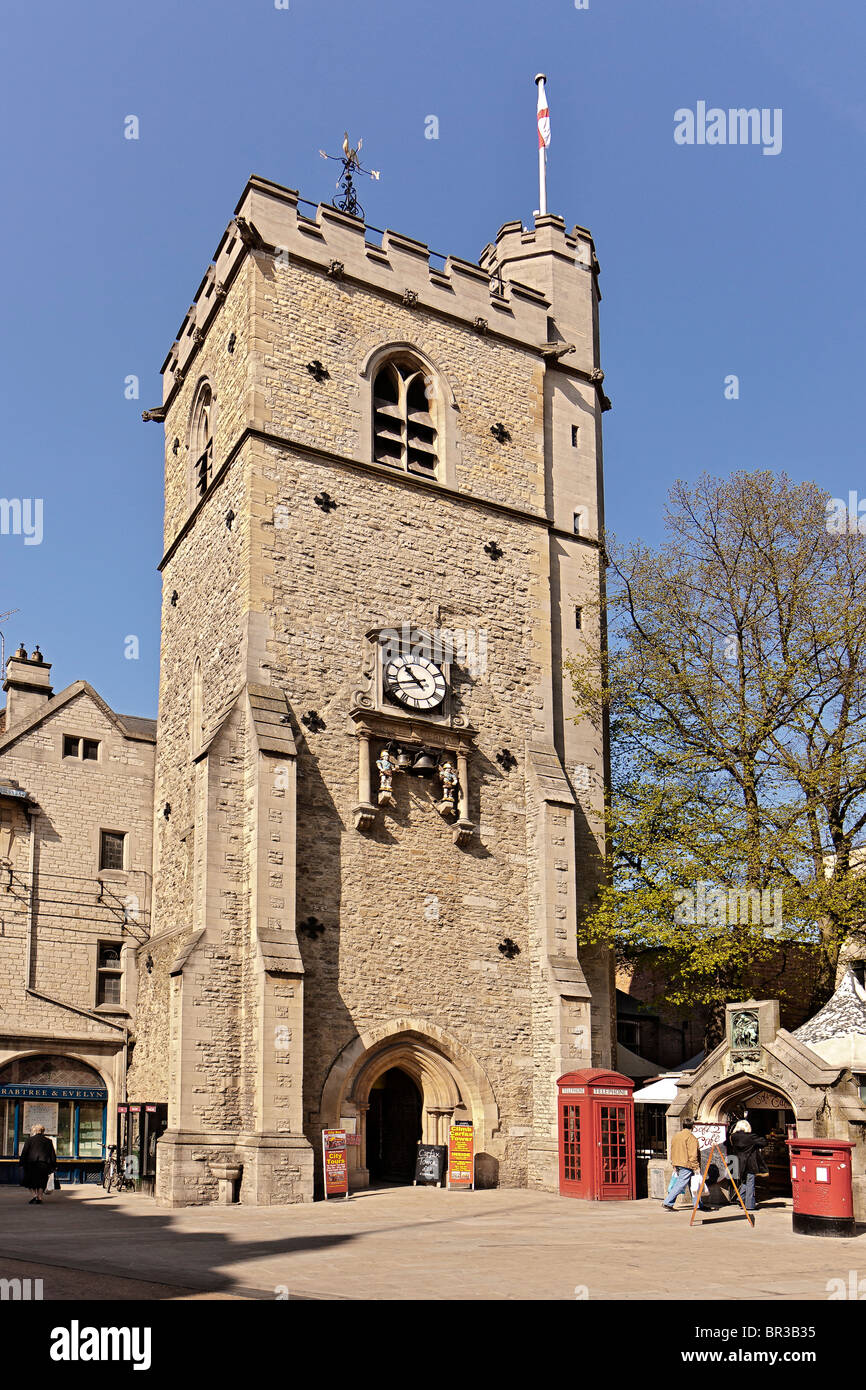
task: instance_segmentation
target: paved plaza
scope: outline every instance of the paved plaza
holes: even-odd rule
[[[597,1299],[827,1300],[830,1279],[849,1281],[850,1270],[866,1272],[866,1232],[848,1240],[793,1236],[790,1203],[781,1199],[761,1209],[753,1231],[738,1210],[712,1214],[690,1229],[687,1209],[666,1215],[655,1201],[592,1203],[522,1190],[451,1193],[431,1188],[377,1189],[343,1200],[280,1208],[206,1207],[166,1210],[140,1194],[107,1195],[98,1187],[77,1187],[49,1196],[41,1207],[30,1207],[22,1189],[0,1187],[0,1278],[42,1278],[45,1300],[92,1299],[438,1299],[551,1300]]]

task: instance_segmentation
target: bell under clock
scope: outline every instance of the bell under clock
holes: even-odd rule
[[[430,711],[441,706],[447,691],[447,683],[442,670],[429,658],[414,653],[394,655],[385,662],[382,673],[385,692],[393,700],[410,710]]]

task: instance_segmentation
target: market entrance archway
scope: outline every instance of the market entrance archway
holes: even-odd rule
[[[789,1158],[785,1139],[795,1132],[795,1110],[793,1102],[781,1088],[749,1073],[739,1073],[710,1089],[699,1104],[697,1116],[698,1122],[725,1123],[729,1133],[738,1120],[747,1119],[753,1132],[766,1138],[763,1154],[769,1174],[768,1178],[758,1179],[758,1190],[768,1196],[791,1196],[791,1187]]]

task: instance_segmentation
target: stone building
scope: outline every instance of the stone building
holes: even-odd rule
[[[734,1121],[747,1117],[754,1131],[769,1137],[764,1153],[776,1191],[791,1194],[790,1172],[785,1138],[794,1132],[798,1138],[829,1138],[853,1141],[852,1166],[855,1218],[866,1221],[866,991],[862,984],[862,961],[859,980],[853,969],[847,968],[833,997],[810,1019],[792,1032],[780,1027],[778,1000],[751,1000],[727,1005],[725,1039],[695,1070],[682,1073],[676,1083],[677,1097],[667,1110],[668,1142],[687,1116],[706,1129],[702,1143],[712,1138],[722,1142]],[[670,1169],[663,1160],[649,1165],[658,1172],[650,1194],[662,1197]]]
[[[410,1180],[416,1141],[444,1142],[453,1118],[474,1123],[479,1182],[556,1187],[555,1077],[571,1069],[613,1061],[613,983],[608,953],[577,954],[578,920],[602,873],[601,819],[606,749],[594,728],[574,722],[564,659],[587,637],[601,653],[602,389],[598,340],[598,264],[590,234],[551,215],[505,225],[477,263],[433,257],[426,245],[393,231],[378,235],[335,207],[304,205],[295,191],[251,178],[164,363],[164,404],[144,415],[165,427],[165,530],[160,701],[155,793],[153,970],[141,973],[131,1091],[169,1102],[169,1129],[159,1143],[157,1197],[168,1205],[210,1201],[234,1192],[244,1204],[288,1203],[312,1198],[323,1127],[345,1123],[358,1140],[349,1150],[353,1187],[378,1179]]]
[[[147,937],[150,907],[155,721],[115,714],[86,681],[78,680],[55,696],[50,681],[51,668],[37,648],[29,657],[22,647],[7,661],[4,686],[7,702],[0,726],[0,1181],[18,1181],[17,1152],[32,1123],[42,1123],[55,1140],[62,1174],[77,1181],[99,1177],[104,1143],[114,1140],[115,1102],[124,1098],[128,1047],[137,991],[137,948]]]

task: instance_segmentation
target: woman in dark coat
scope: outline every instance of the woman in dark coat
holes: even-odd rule
[[[23,1170],[22,1185],[30,1189],[33,1194],[29,1204],[41,1204],[43,1194],[46,1188],[49,1175],[56,1169],[56,1153],[52,1141],[46,1136],[44,1126],[36,1125],[31,1130],[30,1136],[26,1141],[21,1151],[20,1160]]]
[[[764,1137],[754,1134],[748,1121],[740,1120],[735,1125],[729,1142],[731,1148],[740,1160],[740,1175],[744,1182],[744,1201],[747,1210],[752,1211],[756,1210],[755,1191],[755,1176],[759,1171],[764,1171],[763,1160],[760,1153],[767,1141]]]

